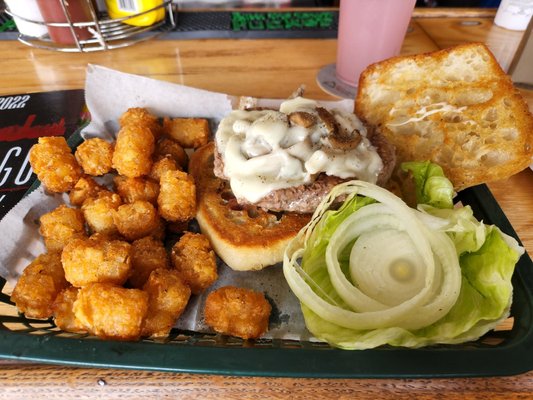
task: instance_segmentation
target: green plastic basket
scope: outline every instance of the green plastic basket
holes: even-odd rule
[[[145,340],[136,342],[105,341],[89,336],[62,332],[49,320],[32,320],[20,315],[9,298],[5,281],[1,280],[0,302],[4,303],[0,309],[0,357],[66,365],[121,368],[235,375],[348,378],[435,377],[493,376],[518,374],[533,369],[533,264],[527,253],[521,257],[513,275],[514,299],[511,311],[512,329],[492,331],[477,341],[458,345],[433,346],[419,349],[410,349],[387,347],[361,351],[350,351],[335,349],[323,343],[291,340],[264,340],[246,341],[222,335],[175,330],[163,341]],[[458,196],[458,200],[471,206],[477,218],[496,225],[504,232],[518,239],[512,227],[485,184],[462,191]]]

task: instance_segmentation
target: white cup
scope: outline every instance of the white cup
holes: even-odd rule
[[[38,7],[36,0],[4,0],[10,12],[14,14],[13,18],[19,32],[22,34],[33,37],[42,37],[48,33],[47,27],[43,24],[36,23],[29,21],[44,22],[44,20]]]
[[[500,4],[494,20],[495,24],[501,27],[512,30],[522,31],[526,29],[530,20],[531,20],[533,13],[533,0],[502,0]]]

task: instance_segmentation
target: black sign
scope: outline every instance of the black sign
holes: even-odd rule
[[[42,136],[63,136],[68,139],[83,123],[89,117],[84,108],[84,90],[67,90],[61,91],[4,96],[0,96],[0,220],[20,200],[36,179],[29,163],[29,151],[32,145]]]

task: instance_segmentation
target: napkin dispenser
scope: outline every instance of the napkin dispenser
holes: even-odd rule
[[[533,19],[531,19],[524,34],[509,68],[508,72],[516,86],[528,89],[533,90]]]

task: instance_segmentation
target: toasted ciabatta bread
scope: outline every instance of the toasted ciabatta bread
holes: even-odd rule
[[[213,172],[214,162],[214,143],[210,142],[193,153],[190,160],[189,171],[195,179],[197,194],[197,213],[196,217],[202,232],[208,237],[216,253],[229,267],[235,270],[257,270],[280,262],[287,244],[310,219],[310,215],[306,214],[286,213],[270,213],[253,206],[239,206],[236,201],[227,182],[216,177]]]
[[[377,129],[396,147],[398,162],[431,160],[441,165],[456,190],[482,183],[505,178],[524,169],[531,163],[533,154],[533,118],[526,103],[485,45],[473,43],[427,54],[392,58],[372,65],[361,74],[355,106],[355,112],[363,121]]]

